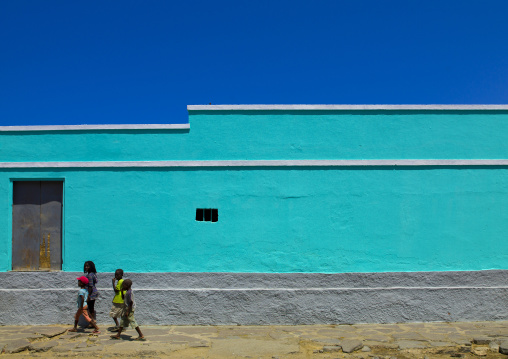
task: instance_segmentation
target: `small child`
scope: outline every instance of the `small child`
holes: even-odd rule
[[[136,330],[139,336],[133,340],[137,340],[142,341],[146,340],[141,331],[134,317],[134,312],[136,307],[133,294],[131,289],[132,283],[131,279],[127,279],[123,281],[122,288],[122,296],[124,299],[124,311],[123,309],[121,324],[119,329],[117,335],[111,336],[111,338],[116,339],[120,339],[120,337],[122,330],[130,325],[130,326]]]
[[[88,284],[88,279],[84,276],[80,276],[82,277],[77,278],[80,289],[78,293],[77,302],[78,309],[75,315],[74,327],[68,331],[71,332],[76,332],[79,319],[82,314],[85,320],[91,324],[95,330],[92,332],[95,334],[100,334],[99,328],[96,323],[89,315],[87,304],[88,292],[85,288]]]
[[[122,278],[124,273],[122,269],[117,269],[115,272],[115,276],[112,280],[113,289],[115,293],[113,300],[113,304],[111,308],[109,316],[113,318],[116,326],[112,331],[116,331],[120,328],[119,323],[117,318],[121,318],[124,300],[122,297],[122,285],[124,280]],[[115,281],[119,281],[115,284]]]

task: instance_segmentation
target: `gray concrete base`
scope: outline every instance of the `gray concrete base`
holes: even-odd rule
[[[401,322],[452,321],[481,321],[508,320],[508,311],[505,303],[508,296],[508,270],[489,270],[485,271],[444,272],[315,274],[303,273],[275,274],[253,273],[132,273],[123,277],[132,279],[137,305],[136,316],[139,324],[175,325],[184,324],[206,325],[237,324],[245,325],[292,324],[394,323]],[[72,323],[76,308],[77,282],[75,278],[82,273],[60,272],[2,272],[0,276],[0,325],[13,325],[65,323]],[[113,294],[111,283],[112,273],[99,273],[100,297],[96,303],[98,323],[114,323],[108,316]]]

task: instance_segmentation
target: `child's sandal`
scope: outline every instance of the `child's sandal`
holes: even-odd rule
[[[117,340],[122,339],[118,336],[113,335],[109,337],[112,339]]]

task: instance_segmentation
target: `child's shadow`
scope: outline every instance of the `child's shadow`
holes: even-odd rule
[[[114,332],[113,333],[118,331],[118,327],[112,326],[110,327],[109,327],[106,329],[110,332]],[[127,331],[126,330],[124,327],[123,332]]]
[[[124,334],[122,333],[119,338],[113,338],[113,334],[110,339],[113,340],[119,340],[117,341],[123,340],[127,340],[132,341],[133,339],[134,338],[130,335]]]

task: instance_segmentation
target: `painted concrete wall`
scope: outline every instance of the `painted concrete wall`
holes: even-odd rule
[[[0,325],[69,323],[74,306],[75,279],[85,260],[94,260],[99,271],[101,296],[97,303],[99,322],[106,321],[112,295],[109,285],[112,271],[121,266],[134,281],[140,322],[144,324],[295,324],[474,320],[507,320],[508,312],[504,308],[508,267],[508,165],[508,110],[301,111],[190,111],[190,129],[138,129],[70,131],[0,131],[0,282]],[[12,182],[18,180],[62,180],[64,189],[63,222],[63,272],[11,272]],[[424,159],[465,160],[462,164],[402,166],[355,165],[225,166],[214,167],[198,162],[210,160],[267,160],[329,160],[377,160]],[[79,167],[82,161],[169,161],[173,160],[195,162],[198,167],[167,166],[138,167],[130,162],[122,168]],[[195,221],[196,208],[218,208],[219,221],[215,223]],[[50,168],[42,162],[78,162],[67,168]],[[18,162],[32,162],[32,168],[15,168]],[[503,161],[494,165],[477,165],[491,159]],[[36,311],[41,302],[48,303],[46,311]]]
[[[1,271],[10,270],[11,197],[10,179],[36,179],[47,178],[64,180],[64,239],[63,271],[79,271],[85,259],[93,260],[101,271],[113,271],[119,266],[130,272],[343,272],[414,271],[503,269],[508,267],[508,245],[505,239],[508,227],[508,170],[504,168],[440,168],[310,169],[277,170],[257,168],[245,170],[158,170],[98,171],[91,170],[31,171],[0,171],[0,187],[4,200],[0,209],[0,231],[4,237],[0,245]],[[219,219],[217,223],[195,221],[195,208],[219,208]]]
[[[4,132],[0,134],[0,161],[100,161],[175,160],[197,160],[324,159],[487,159],[508,158],[508,142],[505,137],[508,132],[508,111],[263,111],[190,111],[190,130],[149,130],[21,132]]]
[[[506,286],[508,271],[478,271],[470,272],[354,273],[331,274],[301,273],[282,274],[276,273],[125,273],[133,282],[133,289],[137,301],[136,318],[141,326],[152,324],[164,325],[187,324],[207,325],[232,324],[254,325],[269,324],[313,324],[376,323],[446,321],[507,320],[508,312],[505,304],[508,291]],[[72,323],[77,290],[75,278],[81,273],[75,272],[58,272],[54,273],[34,272],[0,273],[1,286],[0,291],[0,325]],[[99,324],[111,325],[113,321],[108,317],[113,291],[108,286],[113,273],[99,273],[99,289],[100,295],[95,307]],[[45,310],[39,310],[41,303],[45,303]],[[44,288],[40,289],[40,283],[44,283]]]
[[[101,271],[113,271],[119,266],[130,272],[368,272],[506,269],[508,265],[507,243],[504,239],[508,229],[508,168],[504,167],[385,167],[212,168],[45,169],[0,169],[0,234],[0,271],[10,270],[12,180],[41,179],[60,179],[64,181],[64,240],[63,271],[78,271],[86,259],[94,260]],[[463,111],[323,112],[317,111],[287,112],[211,112],[193,111],[190,117],[191,130],[40,132],[9,132],[0,134],[0,161],[45,161],[261,159],[498,159],[508,158],[508,113],[501,111]],[[219,208],[219,223],[195,222],[195,208]]]
[[[91,259],[100,264],[100,271],[114,271],[118,266],[132,272],[360,272],[501,269],[508,266],[508,253],[505,238],[508,227],[508,169],[448,168],[419,170],[409,169],[378,168],[374,169],[309,169],[287,170],[259,169],[224,171],[220,170],[44,171],[0,172],[1,191],[5,200],[0,210],[0,230],[4,235],[0,250],[2,270],[10,270],[10,179],[50,178],[64,179],[64,243],[63,270],[79,271],[84,260]],[[217,223],[195,221],[195,208],[219,208],[219,219]]]

